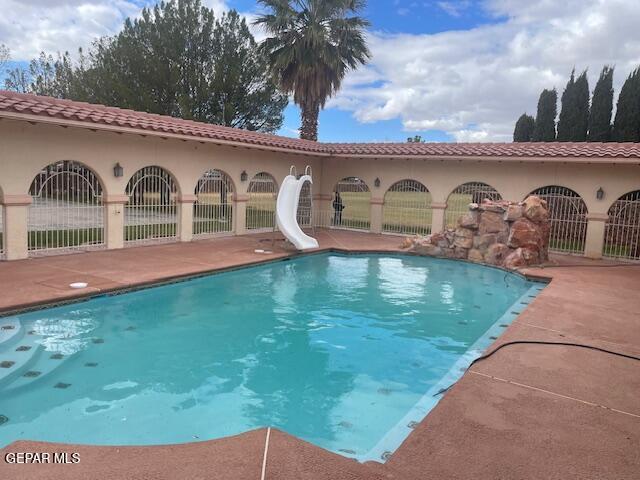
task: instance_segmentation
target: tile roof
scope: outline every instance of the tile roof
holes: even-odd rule
[[[562,157],[571,158],[575,157],[628,158],[640,158],[640,143],[607,143],[573,142],[507,143],[442,143],[381,143],[323,144],[335,155],[361,156],[386,156],[390,155],[413,156],[442,157],[514,157],[522,158],[541,157]]]
[[[583,143],[561,142],[525,143],[323,143],[209,124],[167,116],[54,98],[0,90],[0,116],[26,118],[37,121],[34,117],[42,117],[63,123],[74,122],[84,126],[96,128],[100,125],[117,130],[134,131],[170,136],[184,136],[198,139],[278,150],[288,150],[301,153],[330,156],[365,156],[382,157],[389,156],[412,157],[499,157],[532,158],[619,158],[640,159],[640,143]]]
[[[0,116],[7,112],[25,115],[80,122],[92,125],[104,125],[114,128],[139,130],[141,134],[153,132],[169,136],[177,135],[259,146],[284,149],[293,149],[301,152],[324,153],[324,147],[317,142],[262,133],[182,119],[173,117],[95,104],[0,90]]]

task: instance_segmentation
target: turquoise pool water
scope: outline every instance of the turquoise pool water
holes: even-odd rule
[[[248,268],[124,294],[104,296],[65,306],[0,318],[0,363],[0,442],[3,446],[18,439],[113,445],[178,443],[217,438],[264,426],[274,426],[327,449],[363,460],[394,450],[410,431],[410,423],[421,420],[439,398],[433,394],[459,377],[469,361],[485,349],[542,287],[519,276],[467,263],[410,256],[321,254]]]

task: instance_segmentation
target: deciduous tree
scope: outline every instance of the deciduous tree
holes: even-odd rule
[[[233,10],[215,19],[213,9],[202,6],[200,0],[174,0],[143,9],[139,18],[126,20],[120,34],[97,40],[86,56],[80,53],[78,62],[73,65],[68,54],[60,55],[56,60],[43,54],[39,59],[32,61],[28,71],[15,71],[10,77],[8,86],[16,90],[24,89],[35,93],[92,102],[253,130],[273,132],[281,126],[288,99],[278,89],[270,74],[266,55],[261,52],[244,19]]]

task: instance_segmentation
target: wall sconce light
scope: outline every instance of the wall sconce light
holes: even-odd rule
[[[374,180],[374,184],[376,188],[379,188],[381,183],[381,182],[379,178],[377,178]]]
[[[248,176],[247,172],[243,170],[240,176],[241,181],[243,182],[247,181],[248,177]]]
[[[604,191],[601,186],[597,191],[596,193],[596,197],[598,200],[602,200],[604,197]]]
[[[114,176],[118,178],[123,176],[124,170],[122,166],[118,162],[113,168]]]

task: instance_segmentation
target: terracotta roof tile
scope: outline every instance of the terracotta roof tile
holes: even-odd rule
[[[105,106],[0,90],[0,117],[5,113],[56,118],[80,122],[89,125],[101,124],[119,128],[156,132],[231,142],[248,146],[254,145],[268,148],[292,150],[303,153],[343,156],[385,156],[458,157],[575,158],[627,158],[640,159],[640,143],[574,143],[570,142],[528,143],[322,143],[226,127],[166,116]]]

